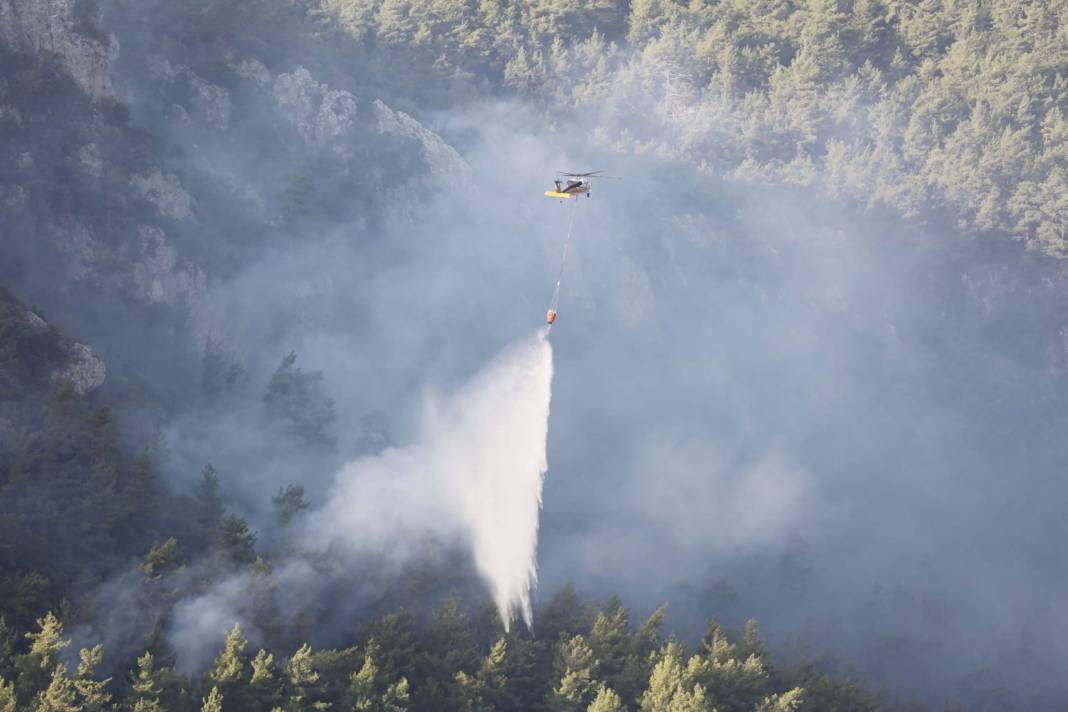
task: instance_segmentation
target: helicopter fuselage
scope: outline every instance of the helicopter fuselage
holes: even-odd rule
[[[592,182],[586,181],[569,180],[565,182],[555,181],[555,190],[545,191],[545,195],[550,197],[565,198],[576,197],[583,194],[589,195],[592,186]]]

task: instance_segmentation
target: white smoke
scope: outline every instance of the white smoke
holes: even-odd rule
[[[532,625],[531,591],[536,582],[536,552],[543,479],[547,469],[546,451],[552,375],[552,349],[545,329],[504,349],[452,395],[428,402],[415,444],[387,450],[377,456],[351,461],[340,470],[329,502],[310,521],[309,533],[315,545],[343,545],[360,550],[402,552],[407,545],[424,535],[460,536],[469,543],[477,569],[487,584],[506,628],[518,614],[528,626]]]

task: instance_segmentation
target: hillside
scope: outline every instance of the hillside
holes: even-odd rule
[[[1056,709],[1065,692],[1060,551],[1068,345],[1068,3],[952,0],[719,0],[562,3],[558,0],[0,0],[0,668],[0,710],[470,709],[673,710]],[[504,427],[524,405],[519,395],[494,391],[503,353],[537,329],[556,276],[563,282],[560,320],[551,333],[551,416],[541,417],[528,509],[542,517],[515,538],[535,547],[533,563],[488,560],[512,544],[504,501],[525,486],[513,472],[466,479],[455,472],[500,469],[499,454],[530,445]],[[572,207],[542,197],[556,171],[605,169],[614,176]],[[517,568],[536,604],[529,628],[502,607],[491,567]],[[559,261],[570,217],[577,228],[566,264]]]

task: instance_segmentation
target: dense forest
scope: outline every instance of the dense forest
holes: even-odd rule
[[[124,453],[108,407],[94,408],[81,397],[72,351],[78,347],[9,294],[0,292],[0,310],[3,448],[3,563],[0,602],[0,710],[52,712],[120,709],[147,710],[473,710],[747,710],[774,711],[876,709],[872,696],[845,679],[834,679],[810,664],[780,671],[769,660],[754,619],[733,643],[714,620],[695,649],[663,632],[665,605],[635,626],[619,598],[592,605],[566,586],[538,610],[536,631],[503,632],[496,610],[478,594],[461,600],[454,591],[427,614],[412,614],[403,604],[421,607],[441,596],[433,591],[453,581],[466,586],[460,554],[431,548],[367,605],[367,614],[386,610],[346,634],[355,645],[338,649],[314,649],[300,636],[326,622],[307,619],[311,609],[287,622],[280,607],[274,570],[295,553],[284,535],[308,507],[301,485],[289,485],[273,497],[281,538],[266,552],[246,520],[226,510],[216,468],[205,465],[194,498],[176,496],[157,480],[149,448],[135,456]],[[222,650],[203,674],[176,671],[176,654],[163,635],[177,603],[237,574],[248,578],[242,613],[279,648],[252,650],[238,623],[229,630]],[[105,661],[106,648],[99,643],[74,651],[65,629],[81,629],[98,617],[102,634],[112,636],[111,627],[134,626],[145,650],[135,655],[120,648],[122,659]],[[278,392],[294,396],[304,388],[288,357],[273,378],[264,400],[268,411],[277,407]],[[86,594],[87,582],[122,576],[123,598],[116,600],[106,591]],[[209,349],[204,377],[214,379],[215,357]]]
[[[0,702],[5,710],[200,710],[216,712],[226,709],[289,710],[355,709],[397,712],[410,709],[501,710],[590,710],[601,712],[635,709],[660,712],[716,709],[785,712],[802,709],[835,710],[876,709],[870,697],[848,682],[837,682],[810,669],[789,674],[770,668],[754,620],[735,643],[713,621],[692,655],[679,641],[661,639],[662,609],[633,629],[620,602],[611,600],[601,611],[584,604],[567,588],[543,609],[540,640],[516,635],[496,637],[493,615],[467,617],[451,597],[423,621],[402,610],[372,621],[360,634],[361,646],[317,651],[306,643],[284,658],[261,648],[253,655],[240,626],[234,625],[209,669],[201,676],[181,675],[169,666],[166,653],[146,651],[123,677],[99,679],[104,647],[81,648],[75,673],[69,675],[63,625],[52,613],[37,622],[37,628],[26,634],[25,652],[16,653],[10,631],[4,628],[5,669],[15,681],[0,685]],[[145,570],[157,584],[164,575]],[[805,685],[777,691],[795,682]]]
[[[996,412],[980,426],[1040,449],[1056,439],[1068,351],[1062,259],[1068,256],[1068,2],[1061,0],[631,0],[0,0],[0,712],[244,710],[563,710],[671,712],[903,709],[960,695],[968,709],[1039,709],[1058,693],[1010,694],[986,661],[948,693],[926,678],[909,685],[820,656],[837,644],[815,632],[799,654],[766,646],[744,600],[730,594],[731,621],[698,630],[671,626],[671,603],[638,620],[612,591],[587,587],[544,591],[531,629],[504,626],[462,546],[427,535],[400,571],[384,552],[362,552],[352,568],[333,549],[315,550],[304,539],[303,519],[331,495],[332,476],[347,460],[389,451],[402,416],[351,402],[293,344],[313,350],[326,341],[292,335],[342,314],[370,355],[381,339],[413,373],[365,378],[365,390],[396,381],[411,386],[445,349],[441,335],[413,337],[428,306],[408,296],[361,302],[344,292],[349,281],[392,286],[417,244],[437,266],[447,224],[434,199],[448,186],[468,186],[478,142],[465,111],[500,124],[494,102],[510,103],[551,141],[578,134],[596,155],[654,167],[646,191],[669,182],[693,201],[782,189],[872,223],[871,234],[919,232],[975,271],[922,274],[941,322],[899,331],[892,318],[864,333],[887,361],[908,350],[910,335],[946,359],[900,357],[915,373],[969,372],[968,338],[1012,341],[989,358],[997,385],[976,395],[963,375],[938,382],[959,409]],[[708,272],[755,305],[820,302],[811,292],[771,286],[764,266],[791,252],[755,239],[724,249],[725,224],[679,209],[663,223],[681,227],[691,266],[719,260]],[[620,276],[588,271],[590,292],[607,283],[627,292],[621,334],[667,273],[685,283],[671,244],[661,274],[619,257]],[[921,593],[919,632],[931,656],[949,655],[923,626],[945,619],[945,605]],[[330,282],[336,235],[363,248],[342,283]],[[943,442],[965,441],[943,400],[923,415]],[[797,537],[771,559],[795,581],[809,575]],[[1028,627],[1018,647],[995,651],[1022,666],[1045,654]],[[813,348],[785,322],[765,351]],[[219,304],[267,314],[245,331],[233,328]],[[403,309],[395,341],[380,338],[375,312]],[[910,659],[909,644],[885,636],[873,645],[886,658]],[[913,386],[907,379],[872,388],[889,403]],[[840,306],[851,299],[835,293],[830,311],[852,325],[866,320]],[[818,382],[804,396],[834,403],[834,388]],[[893,433],[877,407],[856,418]],[[776,368],[743,357],[755,381]],[[308,257],[310,277],[278,268]],[[960,321],[973,331],[946,336],[941,327]],[[734,378],[708,367],[717,389]],[[774,409],[802,397],[775,392]],[[506,233],[509,223],[497,222],[477,234]],[[326,582],[305,597],[308,579]]]
[[[1017,239],[1046,254],[1065,257],[1068,138],[1065,28],[1067,8],[1063,2],[962,1],[930,2],[743,0],[681,3],[668,0],[642,0],[631,3],[354,1],[325,0],[324,7],[350,35],[390,56],[417,57],[444,77],[491,77],[502,86],[544,102],[557,116],[596,115],[596,138],[617,149],[682,159],[703,171],[744,179],[810,186],[872,206],[888,206],[905,216],[945,222],[970,235],[993,234]]]

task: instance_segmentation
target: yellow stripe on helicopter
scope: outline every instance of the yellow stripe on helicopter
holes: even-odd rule
[[[553,191],[545,191],[544,194],[545,196],[557,198],[564,199],[575,197],[573,194],[561,192]]]

